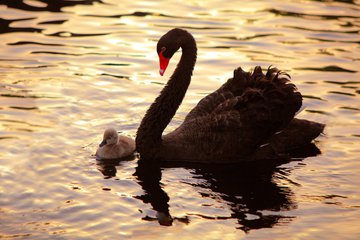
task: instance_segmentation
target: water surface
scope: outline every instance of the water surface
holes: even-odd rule
[[[359,159],[360,129],[360,49],[360,1],[256,1],[240,4],[236,1],[123,1],[107,0],[67,1],[1,0],[0,5],[0,164],[0,238],[61,239],[172,239],[360,239],[360,163]],[[324,133],[315,143],[322,153],[274,167],[209,167],[145,168],[138,165],[137,160],[118,162],[97,162],[93,155],[106,127],[113,126],[124,134],[134,137],[141,118],[172,72],[181,54],[174,56],[164,77],[158,75],[158,61],[155,49],[157,39],[172,27],[182,27],[191,32],[198,42],[198,60],[191,85],[181,107],[166,131],[171,131],[183,120],[187,113],[202,97],[218,88],[239,65],[248,71],[258,64],[264,68],[273,65],[288,72],[304,96],[304,103],[307,107],[299,117],[328,124]],[[168,220],[170,214],[173,219],[171,226]]]

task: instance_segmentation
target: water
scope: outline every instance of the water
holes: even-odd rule
[[[126,1],[105,0],[69,1],[1,0],[0,5],[0,178],[0,238],[59,239],[190,239],[360,239],[360,164],[359,160],[360,128],[360,86],[359,61],[360,1],[254,1],[240,4],[234,1]],[[189,110],[205,95],[218,88],[239,65],[248,70],[257,65],[265,66],[274,65],[288,72],[304,96],[304,102],[307,107],[300,117],[328,124],[324,133],[315,143],[322,153],[270,169],[261,167],[245,169],[225,167],[215,169],[190,167],[143,169],[136,160],[111,163],[97,162],[93,156],[105,127],[114,126],[124,134],[134,137],[143,114],[164,85],[179,59],[179,54],[173,57],[164,78],[158,75],[158,61],[155,49],[157,39],[174,26],[188,29],[197,39],[199,51],[193,80],[182,105],[167,130],[172,130],[183,120]],[[169,225],[168,213],[173,217],[172,226],[162,226]]]

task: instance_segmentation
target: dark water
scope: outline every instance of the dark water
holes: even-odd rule
[[[61,239],[191,239],[360,239],[360,149],[360,64],[360,1],[255,1],[250,3],[231,1],[132,1],[96,0],[70,1],[0,0],[0,11],[0,238]],[[104,129],[112,125],[124,134],[134,137],[142,116],[161,89],[178,61],[179,53],[174,57],[164,78],[158,77],[158,61],[155,49],[157,39],[172,27],[183,27],[192,32],[198,43],[198,60],[191,85],[182,105],[167,131],[174,129],[184,118],[189,110],[205,95],[218,88],[239,65],[248,70],[257,65],[266,67],[272,64],[288,72],[304,96],[305,109],[299,117],[328,124],[324,134],[315,143],[322,153],[316,155],[313,149],[304,150],[294,161],[278,166],[224,166],[215,168],[191,166],[161,168],[138,165],[137,160],[118,162],[97,162],[93,156]]]

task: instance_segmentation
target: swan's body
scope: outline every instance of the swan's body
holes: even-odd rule
[[[225,83],[216,91],[203,98],[187,116],[182,124],[172,132],[163,136],[162,133],[172,118],[181,103],[190,82],[192,73],[196,60],[196,44],[194,38],[187,31],[180,29],[172,29],[158,41],[157,50],[160,60],[160,74],[163,74],[172,55],[181,47],[182,55],[179,63],[175,71],[158,97],[150,107],[142,120],[136,136],[136,147],[142,159],[157,159],[163,161],[175,161],[209,163],[225,163],[278,157],[281,154],[310,142],[320,134],[324,128],[323,124],[293,118],[302,105],[302,97],[293,84],[289,83],[289,76],[274,68],[269,68],[264,76],[260,67],[256,67],[253,73],[248,73],[239,68],[234,71],[234,76]]]
[[[113,128],[110,128],[106,129],[103,136],[103,140],[99,145],[99,147],[96,152],[96,156],[99,158],[104,159],[118,159],[122,158],[127,157],[133,154],[135,150],[135,141],[131,138],[126,136],[120,135],[118,135],[117,131]]]

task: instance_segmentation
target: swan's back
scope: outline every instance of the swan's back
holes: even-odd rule
[[[266,74],[263,73],[260,67],[256,67],[252,73],[246,72],[239,68],[234,71],[234,76],[221,86],[219,89],[202,99],[197,105],[187,116],[183,124],[173,132],[164,137],[164,143],[168,146],[168,150],[163,151],[168,155],[163,158],[175,157],[170,154],[178,149],[183,149],[180,154],[185,161],[192,161],[201,162],[202,160],[208,162],[228,162],[239,161],[239,159],[249,159],[260,146],[268,141],[271,136],[285,128],[294,117],[295,113],[299,110],[302,104],[302,97],[294,85],[290,83],[289,76],[275,68],[269,68]]]

